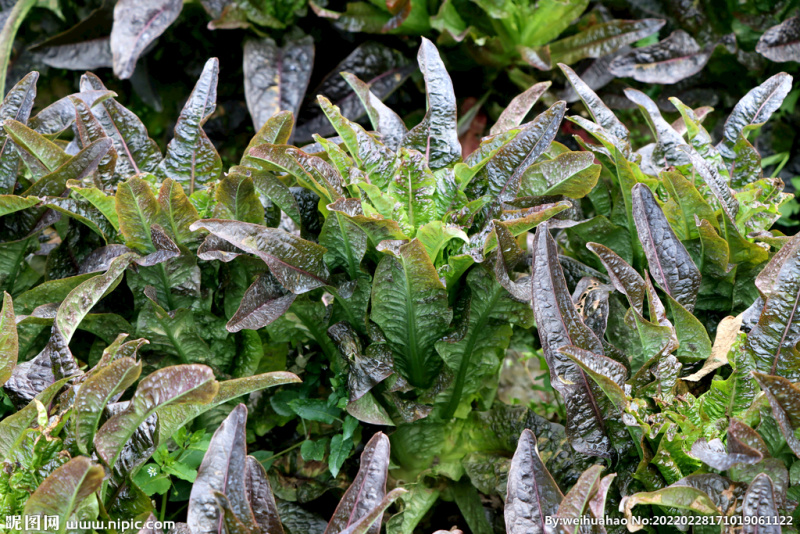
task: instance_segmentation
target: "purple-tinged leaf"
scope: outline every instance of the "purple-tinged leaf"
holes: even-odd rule
[[[204,404],[191,403],[171,404],[157,409],[159,423],[157,443],[163,443],[170,439],[174,433],[194,418],[222,404],[244,395],[270,387],[274,387],[289,383],[297,383],[302,382],[297,376],[289,372],[278,371],[241,378],[227,380],[220,382],[218,391],[212,400]]]
[[[113,145],[110,139],[98,139],[70,158],[64,163],[32,184],[23,194],[43,197],[48,196],[61,196],[67,190],[67,182],[72,180],[80,181],[92,174]]]
[[[283,287],[295,294],[301,294],[328,284],[329,272],[323,261],[325,248],[317,244],[281,230],[248,223],[213,219],[196,220],[190,227],[193,231],[202,228],[247,252],[256,255],[265,262]]]
[[[359,227],[368,237],[371,244],[376,247],[381,242],[387,240],[399,240],[408,239],[396,221],[384,218],[379,215],[373,216],[366,216],[363,211],[360,199],[349,199],[341,198],[326,207],[333,212],[340,213]]]
[[[85,18],[70,28],[42,42],[31,48],[42,62],[51,67],[63,69],[78,70],[91,70],[113,66],[109,32],[112,26],[113,18],[112,7],[105,4],[94,10]]]
[[[358,474],[342,498],[327,526],[324,534],[338,534],[344,531],[367,515],[380,504],[386,494],[386,487],[390,455],[390,445],[388,437],[380,432],[372,437],[362,452]],[[368,534],[377,534],[380,530],[380,520],[367,530]]]
[[[36,534],[53,533],[62,534],[66,532],[68,520],[76,509],[102,485],[105,474],[104,470],[101,466],[93,464],[91,460],[83,455],[74,458],[51,473],[28,499],[23,512],[25,517],[29,518],[38,517],[38,523],[41,529],[26,529],[25,533]],[[45,517],[56,518],[57,530],[44,529]]]
[[[112,91],[104,90],[91,90],[66,96],[49,105],[37,113],[28,123],[30,127],[39,133],[46,136],[53,136],[58,135],[63,132],[73,124],[75,120],[75,110],[72,99],[77,98],[85,102],[90,108],[106,99],[115,97],[118,95]]]
[[[266,273],[259,276],[253,284],[248,287],[236,312],[227,323],[226,328],[229,332],[237,332],[243,329],[257,330],[273,322],[287,311],[296,298],[296,293],[287,293],[270,273]]]
[[[741,135],[745,135],[748,129],[764,124],[780,106],[792,87],[793,76],[783,72],[775,75],[768,79],[760,85],[750,90],[736,105],[726,121],[723,130],[723,140],[716,146],[720,153],[727,162],[733,161],[736,155],[734,148]]]
[[[524,172],[547,150],[557,133],[566,110],[566,103],[560,101],[522,127],[522,131],[496,151],[477,175],[474,181],[486,190],[482,193],[502,202],[507,202],[516,198]]]
[[[781,516],[776,501],[772,481],[766,473],[761,473],[750,483],[742,501],[742,515],[743,521],[742,534],[781,534],[784,516]]]
[[[136,381],[140,375],[142,366],[131,358],[123,357],[111,362],[100,369],[80,385],[74,404],[75,430],[75,441],[80,451],[84,454],[90,454],[93,439],[106,405]]]
[[[111,33],[110,44],[113,57],[114,74],[121,79],[128,79],[133,74],[137,61],[151,43],[161,35],[177,18],[183,6],[182,0],[120,0],[114,7],[114,22]]]
[[[789,379],[795,381],[800,380],[800,352],[796,349],[797,340],[800,335],[800,315],[797,308],[800,303],[800,237],[795,237],[778,252],[772,258],[757,279],[756,284],[764,300],[763,307],[756,326],[748,333],[744,349],[752,356],[757,370]]]
[[[37,180],[42,176],[54,170],[68,161],[70,157],[62,148],[42,135],[14,119],[6,119],[3,124],[3,128],[7,136],[12,140],[29,169]]]
[[[252,178],[238,172],[232,171],[226,174],[214,188],[214,195],[216,202],[214,209],[214,217],[221,219],[226,219],[259,224],[263,224],[265,219],[264,214],[264,208],[256,192]]]
[[[244,48],[244,61],[243,65],[245,84],[245,96],[252,120],[256,129],[260,130],[267,120],[282,111],[288,111],[297,116],[309,82],[314,61],[314,43],[310,35],[300,39],[288,40],[282,48],[277,46],[274,40],[267,38],[246,41]],[[269,142],[279,144],[278,140]]]
[[[568,66],[563,64],[559,64],[560,69],[562,70],[571,86],[580,98],[589,113],[597,124],[623,143],[629,146],[629,132],[627,128],[606,105],[590,87]]]
[[[534,238],[532,276],[532,298],[534,314],[544,354],[550,370],[551,383],[561,394],[565,402],[567,414],[566,430],[575,451],[595,456],[609,456],[611,444],[605,432],[605,421],[591,389],[590,380],[582,369],[568,357],[559,351],[561,347],[572,345],[595,354],[604,355],[602,344],[592,331],[584,324],[571,299],[558,258],[557,246],[546,223],[538,227]]]
[[[351,73],[343,72],[342,75],[358,97],[370,120],[373,128],[379,134],[383,144],[395,151],[399,148],[402,140],[408,130],[400,117],[380,100],[370,89],[370,85],[364,82]]]
[[[150,228],[153,223],[164,223],[159,204],[149,183],[139,177],[132,177],[124,183],[120,183],[116,191],[115,204],[120,224],[120,231],[124,238],[127,246],[139,252],[147,253],[155,252],[155,247],[152,241]]]
[[[255,518],[247,498],[246,479],[246,438],[245,427],[247,419],[247,409],[244,404],[239,404],[215,431],[198,471],[197,477],[192,487],[187,514],[187,522],[192,532],[196,534],[222,533],[223,518],[215,497],[214,492],[222,493],[230,504],[230,508],[237,520],[251,529],[257,528]]]
[[[638,505],[647,505],[651,504],[685,510],[705,515],[719,516],[724,514],[717,507],[715,503],[707,493],[695,487],[676,484],[665,488],[651,492],[643,492],[623,497],[620,506],[628,521],[628,528],[632,533],[644,527],[634,519],[640,516],[633,515],[633,508]]]
[[[552,62],[571,64],[586,58],[600,58],[616,51],[624,46],[631,45],[643,38],[655,33],[665,24],[665,20],[648,18],[636,20],[613,20],[592,25],[587,29],[576,34],[553,42],[548,45]]]
[[[15,451],[19,450],[28,431],[37,420],[38,414],[38,408],[33,398],[39,401],[42,405],[49,406],[69,379],[68,377],[54,383],[51,372],[49,383],[31,396],[24,404],[18,405],[18,409],[15,413],[8,415],[0,421],[0,459],[6,460]]]
[[[190,195],[210,183],[217,180],[222,171],[222,161],[214,146],[201,128],[216,108],[217,87],[219,71],[219,60],[214,58],[208,60],[175,125],[174,136],[167,147],[166,153],[158,168],[158,175],[163,178],[169,178],[184,186]]]
[[[452,82],[445,68],[437,49],[431,41],[423,37],[418,54],[418,61],[426,83],[427,113],[421,122],[409,131],[403,140],[402,146],[415,149],[425,154],[430,169],[435,171],[461,159],[461,146],[458,139],[457,124],[457,106]]]
[[[602,473],[605,468],[603,465],[594,465],[583,473],[561,502],[555,516],[561,525],[561,531],[566,534],[571,532],[575,534],[581,531],[579,525],[570,526],[567,522],[571,521],[580,520],[589,510],[589,504],[596,495],[600,487],[600,483],[602,479]]]
[[[85,148],[95,141],[108,138],[108,137],[97,119],[91,112],[88,105],[84,101],[77,97],[70,96],[70,98],[75,110],[75,125],[80,143],[80,147]],[[94,182],[97,187],[102,190],[107,189],[112,189],[116,186],[115,179],[115,174],[117,159],[116,149],[112,145],[103,159],[98,165]]]
[[[0,312],[0,386],[2,386],[11,376],[18,359],[19,343],[14,308],[11,297],[8,293],[4,292],[2,308]]]
[[[180,184],[168,178],[163,181],[158,194],[157,201],[161,212],[155,219],[151,219],[151,223],[160,223],[175,242],[181,245],[187,246],[197,241],[198,235],[190,230],[190,225],[199,219],[199,214]]]
[[[643,92],[630,88],[625,90],[626,97],[637,105],[645,118],[651,131],[656,139],[656,146],[653,154],[656,164],[663,166],[662,159],[666,161],[667,166],[678,166],[687,165],[689,161],[687,154],[682,150],[678,150],[679,146],[685,145],[685,141],[662,116],[655,102]]]
[[[650,271],[658,285],[668,294],[689,311],[693,310],[701,280],[701,275],[688,252],[673,231],[651,191],[645,184],[638,183],[634,187],[632,193],[632,208],[634,220],[645,255],[648,261]]]
[[[19,81],[8,93],[0,106],[0,121],[15,120],[22,124],[27,124],[36,94],[36,83],[39,76],[38,72],[32,72]],[[5,129],[0,129],[0,194],[12,193],[16,182],[19,157]]]
[[[94,442],[97,454],[109,466],[115,465],[126,444],[138,429],[158,408],[171,404],[206,404],[216,396],[219,386],[211,369],[207,366],[193,364],[168,367],[152,373],[140,382],[134,395],[127,408],[107,420],[96,434]],[[145,461],[149,455],[145,454],[138,461]]]
[[[6,394],[18,409],[27,405],[40,396],[45,396],[47,389],[57,383],[63,384],[64,379],[58,383],[54,376],[50,357],[47,352],[43,351],[33,359],[20,363],[13,368],[11,375],[3,387]],[[9,416],[0,423],[0,430],[4,429],[2,423],[14,416]],[[0,441],[0,453],[4,444]],[[31,417],[31,422],[35,419],[35,415]],[[57,391],[52,393],[51,400]],[[26,426],[30,425],[29,421]]]
[[[385,495],[375,507],[346,529],[338,533],[341,534],[369,534],[380,531],[381,525],[382,517],[386,509],[399,498],[408,493],[408,490],[401,488],[395,488]]]
[[[777,62],[786,62],[791,61],[800,62],[800,17],[795,16],[787,19],[777,25],[770,28],[763,33],[756,46],[755,51],[772,61]]]
[[[739,203],[726,179],[722,177],[716,167],[707,163],[701,156],[694,151],[687,151],[694,169],[700,176],[720,203],[723,210],[728,219],[725,223],[733,225],[739,210]],[[720,144],[717,148],[721,148]]]
[[[751,449],[751,452],[734,452],[730,450],[726,450],[724,445],[719,438],[713,439],[709,441],[704,438],[700,438],[691,447],[690,455],[702,461],[707,465],[719,471],[725,471],[737,464],[755,464],[761,461],[764,457],[762,453]]]
[[[555,481],[547,469],[538,452],[536,438],[531,430],[523,429],[509,469],[505,510],[505,523],[508,534],[546,534],[549,530],[545,519],[555,515],[564,497]]]
[[[154,172],[162,158],[157,144],[149,138],[145,126],[137,116],[112,98],[96,100],[91,110],[113,142],[118,156],[116,172],[118,176],[117,181],[124,180],[135,174]],[[107,91],[99,77],[87,72],[81,77],[80,88],[82,93],[93,91]]]
[[[708,61],[713,51],[713,46],[701,48],[695,39],[683,30],[677,30],[661,41],[652,45],[634,49],[629,53],[614,60],[609,67],[611,73],[618,77],[631,77],[636,80],[644,83],[665,84],[672,84],[698,73]]]
[[[498,119],[489,131],[492,136],[503,133],[520,126],[527,115],[539,99],[549,88],[553,83],[549,81],[545,81],[533,85],[528,89],[515,97],[503,111]]]
[[[251,508],[256,522],[264,534],[284,534],[275,499],[263,466],[253,456],[247,456],[246,461],[245,486],[246,496]]]
[[[542,161],[531,166],[522,175],[519,190],[519,196],[556,196],[561,195],[575,199],[582,198],[591,192],[598,180],[601,170],[601,166],[594,163],[594,155],[584,151],[576,152],[568,151],[560,154],[554,158]]]
[[[251,140],[245,150],[244,154],[247,155],[252,148],[264,144],[282,145],[288,143],[292,136],[293,120],[293,116],[291,111],[279,111],[267,119]]]
[[[578,282],[572,295],[572,299],[583,321],[596,335],[600,340],[604,339],[610,311],[609,293],[614,289],[594,277],[584,277]]]
[[[752,456],[760,454],[764,457],[769,457],[769,449],[761,436],[753,429],[737,418],[730,418],[727,437],[728,450],[732,453],[737,454],[744,454]]]
[[[753,372],[755,378],[767,398],[772,409],[772,413],[789,448],[796,454],[800,454],[800,440],[796,436],[795,431],[800,425],[800,390],[785,378],[761,373]]]

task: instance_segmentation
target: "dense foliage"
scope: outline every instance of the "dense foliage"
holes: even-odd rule
[[[70,519],[177,520],[173,532],[407,534],[447,529],[484,534],[685,529],[680,520],[696,520],[695,531],[719,532],[737,520],[745,532],[781,530],[763,521],[782,517],[788,533],[800,501],[800,358],[797,304],[800,294],[800,240],[773,228],[791,204],[764,131],[772,115],[784,121],[793,78],[784,72],[762,77],[721,117],[705,104],[626,87],[627,111],[616,113],[595,91],[619,75],[650,84],[682,81],[674,93],[684,96],[718,44],[748,43],[771,61],[792,58],[790,5],[763,36],[719,12],[699,33],[668,4],[657,12],[676,31],[660,42],[641,43],[665,24],[656,18],[615,19],[601,6],[587,12],[588,2],[457,2],[412,2],[352,2],[342,9],[310,2],[310,11],[342,28],[416,35],[438,28],[442,45],[461,45],[524,86],[483,133],[476,125],[478,104],[462,113],[440,49],[423,36],[417,56],[426,109],[412,122],[382,102],[413,73],[406,55],[379,43],[363,43],[320,84],[322,94],[304,103],[315,45],[292,28],[306,2],[202,3],[218,28],[285,28],[283,46],[265,36],[243,45],[243,87],[257,131],[250,141],[222,152],[208,134],[223,86],[218,59],[206,60],[178,115],[165,151],[150,137],[149,126],[93,73],[82,74],[78,89],[44,106],[40,73],[31,71],[12,86],[0,107],[0,386],[0,516],[57,516],[64,533]],[[48,61],[98,58],[75,44],[89,25],[113,26],[111,37],[92,38],[120,77],[131,77],[153,40],[177,18],[182,2],[120,2],[92,13],[93,21],[37,49]],[[21,1],[3,23],[15,30],[35,3]],[[579,518],[612,519],[614,524],[579,527]],[[532,80],[525,63],[549,74]]]

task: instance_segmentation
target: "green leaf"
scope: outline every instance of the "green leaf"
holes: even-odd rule
[[[370,91],[370,85],[364,82],[354,75],[343,71],[341,74],[356,94],[367,113],[374,130],[378,132],[384,145],[393,150],[397,150],[403,138],[407,133],[407,129],[401,118],[378,98],[375,94]]]
[[[429,258],[433,261],[434,265],[438,265],[442,251],[451,240],[457,239],[469,244],[469,238],[465,232],[458,226],[454,225],[448,225],[440,221],[432,221],[417,229],[416,237],[424,246]]]
[[[121,393],[137,380],[141,372],[142,364],[130,358],[123,357],[115,360],[95,372],[81,385],[75,398],[75,440],[80,451],[84,454],[89,454],[97,428],[106,406],[116,395]]]
[[[525,328],[532,325],[533,315],[527,302],[518,302],[495,280],[488,270],[475,268],[467,277],[469,295],[466,299],[467,308],[463,335],[455,339],[448,339],[436,342],[435,346],[438,353],[456,377],[451,388],[444,392],[446,404],[442,418],[448,420],[455,416],[464,417],[488,379],[496,375],[504,358],[512,333],[512,324]]]
[[[572,488],[564,497],[559,506],[556,516],[564,525],[569,520],[574,520],[582,518],[589,508],[590,501],[598,491],[604,466],[600,465],[594,465],[584,472]],[[576,534],[580,531],[580,525],[575,525],[567,531]]]
[[[98,465],[94,465],[90,459],[83,456],[74,458],[51,473],[39,486],[27,501],[23,513],[25,517],[39,517],[39,525],[45,526],[45,516],[56,517],[57,530],[26,529],[25,533],[37,533],[55,532],[62,534],[67,531],[67,521],[76,509],[100,487],[105,475],[103,468]]]
[[[164,158],[159,165],[157,174],[162,178],[170,178],[188,189],[190,195],[218,178],[222,171],[222,161],[214,146],[201,128],[216,108],[217,85],[219,70],[219,60],[211,57],[207,62],[175,125],[174,137],[167,147]]]
[[[288,187],[271,173],[253,173],[254,186],[258,192],[276,205],[300,227],[302,227],[302,218],[295,198]]]
[[[686,485],[680,485],[676,484],[653,492],[643,492],[624,497],[620,505],[629,521],[629,530],[638,530],[642,528],[640,524],[634,520],[633,508],[638,505],[645,505],[649,504],[689,511],[705,515],[723,515],[706,492],[694,487]]]
[[[678,172],[664,171],[660,176],[662,182],[669,194],[670,198],[666,203],[662,205],[662,209],[672,229],[681,241],[693,239],[700,237],[695,217],[700,220],[705,220],[712,224],[716,224],[716,218],[712,209],[692,183]]]
[[[361,262],[366,252],[368,239],[367,235],[356,223],[339,211],[331,210],[331,214],[326,219],[319,236],[319,243],[327,249],[324,256],[326,265],[333,270],[339,268],[345,269],[351,279],[357,279]]]
[[[342,434],[337,434],[331,439],[330,448],[330,452],[328,461],[328,465],[332,476],[336,477],[345,461],[349,455],[353,445],[352,439],[344,439]]]
[[[546,160],[528,167],[522,176],[519,191],[519,196],[550,196],[561,195],[576,199],[585,197],[594,187],[597,183],[600,173],[601,165],[593,164],[594,156],[588,152],[565,152],[550,160]]]
[[[402,147],[415,149],[425,155],[430,169],[435,171],[459,160],[461,156],[461,146],[458,139],[456,99],[451,79],[445,68],[437,49],[431,41],[423,37],[418,54],[418,62],[426,83],[427,111],[421,122],[407,133],[402,143]]]
[[[3,127],[6,133],[15,143],[29,168],[36,179],[49,173],[66,163],[71,158],[60,147],[50,140],[19,122],[9,118],[4,122]]]
[[[772,413],[790,450],[796,454],[800,451],[800,441],[797,437],[796,430],[800,425],[800,390],[785,378],[754,372],[753,375],[767,398],[772,409]]]
[[[264,209],[256,192],[252,178],[231,171],[217,185],[214,192],[216,203],[214,210],[215,217],[221,219],[229,219],[258,224],[264,224]]]
[[[247,377],[227,380],[220,382],[218,392],[208,403],[202,404],[190,403],[170,404],[158,408],[159,425],[157,443],[163,443],[187,423],[196,417],[224,403],[244,395],[267,388],[289,383],[296,383],[302,381],[295,375],[288,372],[270,372]]]
[[[4,292],[2,308],[0,312],[0,386],[2,386],[10,377],[18,359],[19,343],[14,309],[11,297],[8,293]]]
[[[372,294],[372,311],[371,318],[383,331],[394,353],[395,362],[401,374],[417,387],[428,387],[435,380],[441,359],[434,353],[434,344],[447,332],[453,312],[448,307],[447,294],[430,259],[420,241],[415,239],[387,253],[380,261],[374,275]]]
[[[303,442],[300,451],[304,460],[309,461],[323,461],[328,442],[328,439],[322,439],[317,441],[307,440]]]
[[[196,242],[198,235],[190,230],[190,225],[200,218],[196,209],[186,194],[182,186],[177,182],[167,177],[162,183],[157,199],[161,213],[155,215],[149,220],[162,224],[172,238],[179,244],[189,246]],[[143,207],[149,209],[150,204],[149,197]]]
[[[635,89],[625,89],[625,96],[637,105],[642,113],[653,135],[656,139],[656,145],[653,151],[653,159],[659,168],[663,166],[664,160],[668,166],[681,166],[690,163],[685,151],[677,149],[685,144],[683,137],[677,132],[672,127],[662,116],[657,104],[648,96],[644,93]]]
[[[408,223],[412,229],[417,229],[434,219],[436,215],[434,199],[436,188],[436,179],[425,163],[425,156],[419,152],[402,148],[399,154],[399,165],[388,187],[388,194],[401,203],[408,218]]]
[[[254,147],[264,144],[270,144],[279,145],[288,143],[291,136],[293,124],[293,114],[289,111],[280,111],[269,116],[245,149],[245,155]]]
[[[470,482],[463,482],[455,486],[453,492],[456,503],[460,511],[471,531],[476,534],[493,534],[493,529],[486,517],[481,497],[476,488]]]
[[[141,381],[128,407],[123,411],[113,416],[105,422],[95,436],[95,448],[100,458],[110,467],[115,465],[124,447],[142,423],[155,412],[157,408],[176,403],[206,404],[216,396],[219,386],[211,369],[202,365],[178,365],[159,370],[151,374]],[[149,455],[146,455],[138,460],[144,462]]]
[[[220,238],[249,253],[257,255],[269,266],[271,272],[286,289],[296,294],[301,294],[328,284],[327,280],[329,273],[323,259],[326,248],[281,230],[243,222],[212,219],[203,219],[192,224],[189,228],[195,231],[200,228],[205,229]]]
[[[304,419],[311,421],[318,421],[327,424],[333,424],[339,413],[339,408],[329,406],[325,400],[319,399],[299,398],[293,400],[288,403],[289,407],[299,416]]]

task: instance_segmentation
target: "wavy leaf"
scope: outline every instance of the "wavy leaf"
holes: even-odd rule
[[[380,261],[374,275],[371,319],[381,328],[395,355],[395,362],[401,374],[417,387],[428,387],[435,379],[440,363],[439,357],[435,354],[434,345],[447,331],[452,315],[448,305],[447,294],[430,259],[419,241],[415,239],[387,252]]]
[[[800,17],[795,16],[787,19],[780,23],[766,30],[759,39],[755,49],[760,54],[772,61],[777,62],[800,61],[800,48],[798,45],[798,38],[800,35]]]
[[[382,143],[393,150],[398,150],[402,140],[407,133],[407,129],[401,118],[387,106],[370,90],[370,86],[354,75],[344,71],[342,75],[355,92],[367,113],[373,127],[380,136]]]
[[[190,195],[218,178],[222,170],[222,161],[214,146],[208,138],[202,127],[216,108],[217,86],[219,71],[219,62],[217,58],[208,59],[198,80],[176,122],[173,139],[168,144],[164,158],[159,165],[157,174],[163,179],[169,178],[186,187]]]
[[[283,287],[295,294],[301,294],[328,284],[327,280],[329,273],[323,261],[324,247],[278,229],[247,223],[214,219],[203,219],[192,224],[189,229],[196,230],[202,228],[247,252],[258,256],[265,262]]]
[[[142,364],[130,358],[123,357],[113,361],[101,368],[84,382],[80,387],[75,399],[75,437],[78,448],[84,454],[89,454],[95,433],[99,425],[101,417],[106,406],[116,396],[121,393],[137,380],[141,372]]]
[[[540,457],[535,436],[531,430],[523,429],[509,469],[506,501],[504,513],[506,527],[508,534],[543,534],[548,532],[545,518],[555,515],[563,498],[561,491]]]
[[[520,126],[526,116],[543,94],[548,90],[552,83],[548,81],[536,83],[525,91],[513,98],[509,104],[503,111],[500,116],[490,130],[490,135],[494,136],[511,130]]]
[[[278,283],[274,276],[268,273],[259,276],[253,284],[248,287],[236,312],[225,326],[229,332],[237,332],[243,329],[257,330],[271,323],[287,311],[296,298],[296,294],[286,292]]]
[[[6,121],[13,120],[23,124],[27,124],[36,94],[36,85],[39,76],[39,72],[32,72],[21,79],[7,94],[0,107],[0,120]],[[13,143],[9,142],[9,135],[3,128],[0,132],[0,194],[12,193],[17,177],[17,167],[19,160],[19,156],[13,147]],[[5,78],[5,70],[1,75],[0,91],[3,89]]]
[[[601,165],[593,164],[594,156],[588,152],[570,152],[562,153],[550,160],[546,160],[528,167],[522,176],[519,189],[519,196],[550,196],[561,195],[576,199],[585,197],[594,187],[597,183],[601,169]]]
[[[631,52],[614,60],[609,67],[610,72],[618,77],[630,77],[643,83],[670,84],[676,83],[697,73],[703,68],[708,61],[713,51],[712,47],[701,48],[695,39],[683,30],[676,30],[666,38],[652,45],[640,48],[636,48]]]
[[[561,62],[567,64],[571,64],[586,58],[600,58],[614,52],[623,47],[634,43],[656,32],[665,24],[665,20],[644,18],[637,20],[613,20],[592,25],[587,29],[569,37],[558,40],[548,44],[549,52],[553,62]]]
[[[240,403],[225,419],[214,433],[199,469],[191,491],[187,513],[187,522],[192,532],[199,533],[220,533],[223,520],[214,493],[218,492],[226,497],[235,518],[244,525],[247,533],[258,527],[247,497],[246,482],[246,444],[245,427],[247,419],[247,408]]]
[[[56,517],[57,530],[26,529],[26,533],[36,534],[48,532],[55,532],[62,534],[67,531],[67,521],[76,509],[101,486],[105,475],[103,468],[98,465],[94,465],[88,457],[79,456],[71,460],[54,471],[44,480],[30,497],[25,505],[24,512],[25,517],[39,517],[38,525],[45,526],[45,516]]]
[[[437,49],[431,41],[423,37],[418,54],[418,61],[426,83],[427,111],[421,122],[407,133],[402,142],[403,147],[414,149],[424,154],[431,170],[437,170],[459,160],[461,156],[461,146],[458,139],[456,101],[451,79],[445,68]]]

